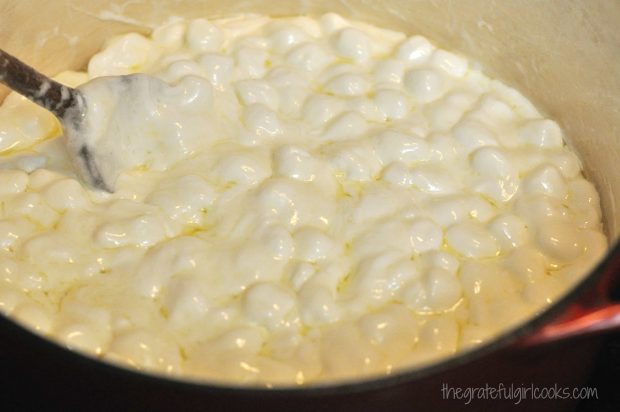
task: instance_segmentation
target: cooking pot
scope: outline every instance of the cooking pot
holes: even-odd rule
[[[156,0],[70,0],[47,2],[32,0],[0,0],[0,47],[52,75],[65,69],[82,67],[111,35],[133,31],[146,32],[171,15],[187,17],[221,17],[239,13],[258,12],[278,16],[300,14],[319,15],[328,11],[407,33],[422,33],[444,48],[460,51],[481,64],[486,73],[516,88],[563,127],[569,143],[579,154],[588,178],[594,182],[600,193],[604,220],[611,247],[603,261],[565,296],[536,317],[473,350],[423,368],[400,372],[386,377],[292,389],[237,388],[201,383],[183,382],[126,370],[68,351],[36,335],[5,318],[0,316],[0,360],[3,366],[2,386],[5,396],[15,389],[28,387],[29,398],[10,397],[13,406],[35,405],[45,410],[55,406],[67,410],[249,410],[406,410],[451,409],[465,406],[466,399],[443,399],[451,394],[444,389],[511,386],[560,387],[583,385],[598,344],[597,333],[620,328],[620,304],[609,301],[608,292],[620,270],[620,64],[620,2],[612,0],[567,0],[559,2],[464,0],[382,0],[299,1],[283,0],[224,1]],[[523,399],[517,406],[527,410],[560,410],[574,407],[571,399],[557,401]],[[468,409],[508,408],[519,400],[490,399],[488,392],[469,403]],[[0,89],[0,100],[8,91]]]

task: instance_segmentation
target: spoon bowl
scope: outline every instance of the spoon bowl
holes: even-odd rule
[[[71,88],[51,79],[4,51],[0,49],[0,82],[54,114],[60,121],[63,127],[66,147],[79,177],[90,187],[114,193],[116,181],[122,171],[138,168],[165,170],[168,162],[172,162],[192,153],[197,139],[190,143],[181,131],[188,120],[200,126],[194,130],[207,130],[211,122],[208,114],[212,93],[211,86],[200,80],[190,78],[178,85],[171,85],[157,78],[144,74],[134,74],[122,76],[107,76],[94,79],[76,88]]]

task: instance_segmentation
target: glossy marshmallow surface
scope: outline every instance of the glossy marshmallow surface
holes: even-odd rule
[[[548,306],[584,275],[606,250],[597,191],[582,175],[579,159],[565,146],[559,125],[545,118],[518,92],[485,76],[464,57],[438,48],[420,35],[410,37],[329,14],[318,19],[247,16],[217,21],[172,19],[147,37],[134,33],[111,39],[105,49],[91,59],[87,73],[65,72],[57,79],[74,87],[96,77],[146,72],[176,86],[165,103],[176,111],[154,106],[149,116],[173,128],[179,137],[162,151],[148,149],[144,162],[120,174],[115,194],[89,191],[74,177],[54,118],[17,95],[8,96],[0,109],[0,310],[68,347],[146,371],[239,384],[292,385],[386,373],[439,359],[486,341]],[[147,148],[153,129],[137,126]],[[204,127],[204,112],[212,116]]]

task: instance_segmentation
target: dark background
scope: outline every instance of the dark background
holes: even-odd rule
[[[593,387],[598,389],[599,399],[583,401],[577,407],[577,412],[616,412],[620,411],[620,333],[615,333],[608,336],[599,354],[595,368],[586,386]]]
[[[620,331],[607,335],[603,346],[599,353],[595,368],[587,385],[598,388],[599,394],[599,401],[594,400],[584,401],[580,403],[577,410],[580,412],[616,412],[620,411]],[[611,299],[615,301],[620,301],[620,281],[616,281],[614,286],[610,294]]]

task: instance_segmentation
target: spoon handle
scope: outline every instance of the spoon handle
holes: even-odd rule
[[[79,93],[74,89],[63,85],[47,77],[8,53],[0,49],[0,83],[4,84],[13,90],[55,114],[58,118],[63,119],[67,110],[71,107],[76,106],[79,102]]]

